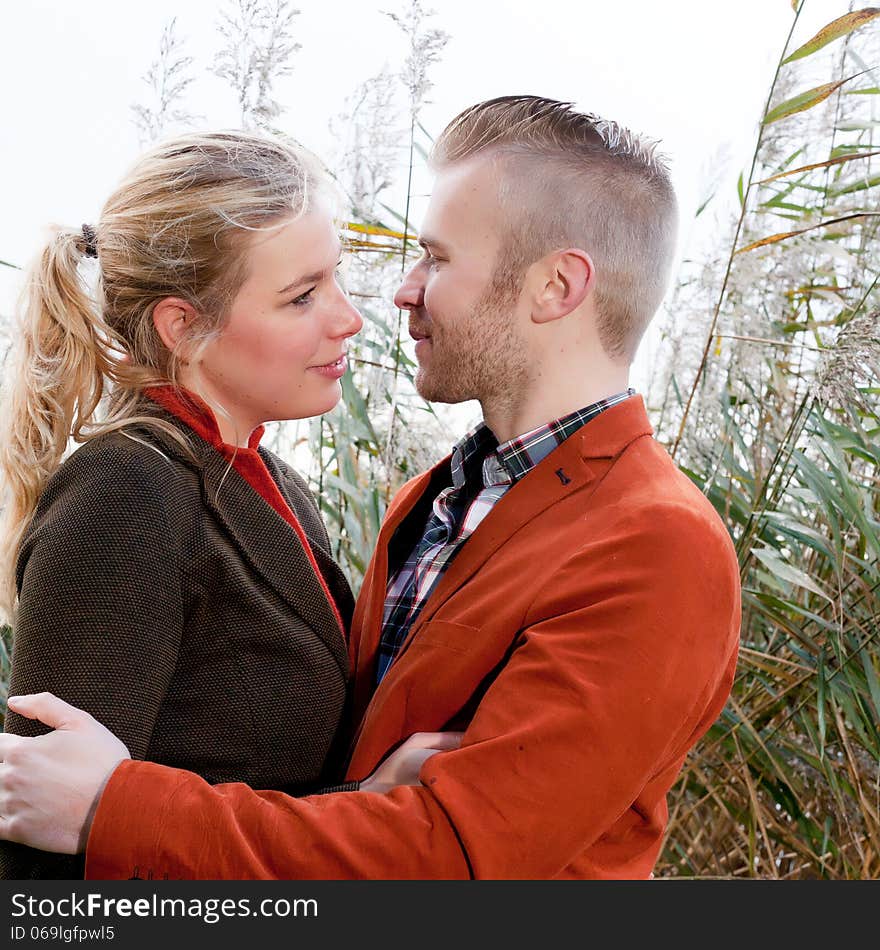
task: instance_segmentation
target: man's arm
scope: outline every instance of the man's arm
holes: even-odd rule
[[[72,706],[50,693],[9,698],[10,706],[27,719],[39,721],[55,730],[43,736],[26,738],[0,733],[0,838],[41,848],[56,857],[84,852],[100,796],[116,765],[129,757],[128,750],[112,733],[87,713]],[[417,784],[419,771],[426,760],[439,751],[458,748],[462,733],[448,731],[440,733],[416,733],[399,746],[367,779],[353,784],[366,792],[383,793],[399,785]]]
[[[629,811],[649,782],[668,781],[688,749],[719,712],[730,686],[739,622],[738,570],[724,531],[681,508],[643,513],[612,539],[592,540],[557,573],[553,589],[536,598],[531,619],[510,659],[483,698],[458,750],[434,757],[421,769],[422,787],[396,789],[385,796],[341,794],[295,800],[273,792],[255,792],[241,785],[209,786],[196,777],[147,764],[123,763],[111,777],[97,810],[88,850],[87,874],[91,877],[128,877],[135,867],[175,878],[342,878],[553,877]]]
[[[664,792],[687,750],[717,715],[730,687],[739,621],[738,573],[729,540],[683,509],[645,513],[613,538],[590,541],[558,571],[552,590],[539,594],[510,659],[484,696],[458,750],[435,756],[421,770],[422,787],[398,788],[385,795],[342,793],[296,800],[275,792],[256,792],[240,784],[211,787],[196,776],[148,763],[124,762],[113,773],[99,802],[88,846],[86,875],[93,878],[143,876],[179,878],[549,878],[558,874],[632,809],[634,828],[641,819],[636,806],[645,787],[657,781]]]
[[[71,855],[84,851],[99,798],[113,770],[129,753],[123,743],[89,714],[69,705],[51,693],[8,698],[9,707],[28,720],[38,720],[55,731],[35,737],[22,737],[6,733],[0,735],[0,837],[6,841],[26,844],[43,851]]]

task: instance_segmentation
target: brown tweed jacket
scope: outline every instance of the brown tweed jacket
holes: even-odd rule
[[[90,712],[125,742],[133,757],[193,770],[211,783],[236,782],[300,794],[340,776],[343,736],[337,736],[346,700],[348,672],[345,638],[295,532],[216,450],[163,410],[157,414],[188,436],[194,459],[166,434],[147,428],[129,430],[141,442],[119,432],[92,439],[72,454],[48,483],[24,540],[17,566],[20,605],[14,629],[11,695],[47,690]],[[347,627],[354,601],[344,576],[330,555],[329,539],[306,482],[279,459],[261,447],[260,454],[311,543],[318,564]],[[0,855],[0,876],[7,878],[82,877],[82,861],[5,844]],[[48,730],[10,712],[5,727],[8,732],[31,736]]]

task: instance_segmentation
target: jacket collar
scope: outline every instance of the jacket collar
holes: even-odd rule
[[[168,385],[148,387],[144,393],[150,400],[160,406],[177,419],[183,422],[205,442],[227,458],[239,452],[257,450],[265,430],[264,426],[257,427],[249,436],[247,448],[233,446],[223,440],[214,412],[200,397],[191,391]]]
[[[604,411],[576,432],[532,469],[526,478],[512,486],[496,504],[463,546],[423,606],[398,655],[404,651],[420,627],[431,619],[448,599],[466,583],[509,538],[548,508],[576,492],[589,491],[606,473],[615,459],[635,440],[653,434],[642,397],[636,395]],[[355,622],[362,627],[354,630],[352,658],[358,664],[357,678],[370,675],[381,632],[382,611],[388,578],[388,545],[395,532],[425,492],[433,485],[448,483],[449,456],[404,487],[392,504],[381,530],[376,550],[373,580],[370,591],[364,590],[364,605],[357,611]],[[394,663],[380,686],[393,678]]]
[[[467,581],[510,537],[552,505],[575,493],[588,488],[604,474],[613,460],[635,439],[653,434],[642,399],[639,395],[607,409],[577,431],[533,468],[525,479],[514,484],[493,507],[453,561],[424,605],[415,626],[430,619],[442,603]]]
[[[203,485],[203,501],[218,520],[250,566],[323,641],[345,674],[347,667],[345,641],[334,608],[328,600],[322,581],[311,567],[308,558],[295,554],[303,545],[295,529],[283,519],[230,463],[233,453],[254,453],[265,466],[268,460],[258,448],[262,427],[252,433],[248,448],[231,446],[222,442],[213,412],[197,397],[188,393],[158,393],[152,389],[144,393],[161,408],[150,413],[181,431],[191,449],[191,454],[168,433],[154,427],[149,427],[149,436],[166,452],[198,471]],[[314,502],[289,488],[286,492],[278,486],[293,513],[301,525]],[[318,539],[310,538],[310,550],[319,564],[329,560]]]

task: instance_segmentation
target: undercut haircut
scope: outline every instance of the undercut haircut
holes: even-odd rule
[[[497,162],[499,199],[508,223],[496,264],[496,280],[519,288],[528,266],[552,251],[575,246],[589,253],[596,271],[595,297],[600,341],[610,358],[631,363],[643,334],[665,295],[676,241],[677,204],[665,158],[657,150],[657,144],[611,121],[574,110],[573,104],[534,96],[505,96],[473,105],[453,119],[435,142],[430,163],[437,170],[484,154]]]

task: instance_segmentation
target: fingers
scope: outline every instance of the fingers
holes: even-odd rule
[[[13,842],[17,841],[14,831],[14,827],[12,821],[0,815],[0,840]]]
[[[53,694],[48,692],[21,696],[9,697],[7,702],[10,709],[21,716],[39,721],[52,728],[59,729],[69,729],[81,723],[88,714],[62,700]]]
[[[29,741],[13,734],[4,733],[0,733],[0,762],[6,762],[13,750],[19,747],[22,741]]]
[[[426,748],[424,749],[414,749],[409,755],[410,765],[415,771],[417,776],[419,775],[421,768],[425,761],[433,757],[439,750],[432,748]]]
[[[459,748],[464,732],[418,732],[409,737],[404,744],[410,749],[429,749],[433,751],[445,751]]]
[[[434,737],[431,743],[430,748],[441,751],[457,749],[460,747],[464,733],[462,732],[454,732],[453,731],[430,734]]]

